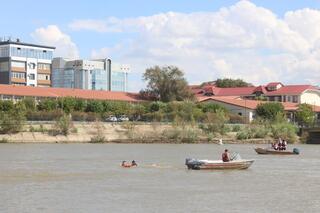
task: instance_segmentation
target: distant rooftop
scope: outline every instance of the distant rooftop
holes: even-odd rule
[[[55,49],[55,47],[43,45],[34,44],[22,42],[21,41],[19,38],[5,37],[0,37],[0,46],[3,45],[14,44],[27,46],[38,47],[42,48]]]

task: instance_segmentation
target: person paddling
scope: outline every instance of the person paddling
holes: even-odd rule
[[[229,162],[230,160],[230,156],[228,150],[229,149],[225,149],[224,153],[222,155],[222,161],[225,162]]]

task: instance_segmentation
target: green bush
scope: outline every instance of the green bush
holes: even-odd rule
[[[26,113],[26,117],[28,121],[52,121],[56,120],[62,116],[64,112],[57,110],[54,111],[29,111]]]
[[[39,102],[37,106],[38,110],[43,111],[53,111],[58,109],[59,105],[58,106],[58,102],[57,100],[48,98],[49,99],[44,99]]]
[[[234,124],[243,124],[247,123],[246,120],[246,118],[242,116],[236,114],[230,113],[228,114],[229,118],[229,123]]]
[[[67,136],[70,132],[73,127],[73,122],[72,124],[71,116],[65,114],[62,116],[56,121],[54,130],[56,134],[61,134]]]
[[[255,126],[250,126],[243,129],[237,132],[236,137],[236,138],[240,140],[256,138],[264,138],[268,136],[270,131],[269,130],[269,129],[264,126],[260,125],[253,125]]]
[[[241,131],[236,134],[236,138],[239,140],[243,140],[252,138],[252,136],[251,136],[249,131],[246,129],[245,129]]]
[[[98,121],[97,120],[94,124],[94,128],[96,131],[96,132],[95,136],[91,137],[90,142],[91,143],[102,143],[106,142],[106,139],[104,135],[104,128],[103,123],[102,123]]]
[[[13,110],[14,106],[14,105],[13,101],[9,100],[0,100],[0,111],[4,111],[7,112]]]
[[[283,122],[281,123],[277,123],[272,125],[271,128],[272,137],[276,139],[279,138],[285,139],[288,143],[293,143],[297,141],[298,140],[297,133],[298,129],[297,126],[287,122]]]
[[[8,143],[10,141],[6,138],[2,138],[0,141],[0,143]]]
[[[12,109],[8,111],[0,111],[0,133],[4,134],[8,134],[20,132],[23,128],[24,123],[26,119],[25,114],[26,109],[24,104],[18,102],[18,103],[14,105]]]
[[[257,115],[262,118],[262,119],[267,120],[274,122],[279,122],[280,119],[282,121],[284,118],[285,113],[284,112],[284,108],[282,104],[278,102],[268,102],[266,103],[262,103],[257,106],[256,111]]]
[[[242,129],[240,125],[233,125],[232,128],[232,132],[238,132]]]
[[[77,112],[75,111],[71,113],[72,119],[74,121],[81,121],[92,122],[98,120],[102,119],[101,118],[101,115],[96,113],[90,112]]]

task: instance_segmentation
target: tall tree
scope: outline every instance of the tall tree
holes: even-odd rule
[[[190,90],[187,82],[184,77],[184,73],[178,68],[174,66],[163,66],[165,67],[153,66],[155,67],[148,68],[145,72],[143,76],[143,80],[148,82],[146,90],[139,92],[145,94],[146,92],[152,96],[157,98],[159,100],[164,102],[175,101],[181,101],[187,99],[193,99],[193,94]]]
[[[315,113],[314,113],[311,105],[307,104],[303,103],[305,104],[300,104],[296,113],[296,116],[299,123],[300,124],[304,126],[312,126],[312,125],[314,122],[315,117]]]
[[[264,119],[267,120],[274,122],[279,120],[283,120],[284,118],[285,113],[284,108],[282,104],[278,102],[268,102],[266,103],[262,103],[258,104],[257,109],[256,107],[256,112],[259,117]]]
[[[252,84],[246,82],[241,79],[233,79],[229,78],[225,78],[223,79],[217,79],[215,83],[217,87],[224,88],[241,87],[245,87],[252,86]]]

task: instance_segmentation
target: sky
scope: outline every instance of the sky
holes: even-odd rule
[[[56,46],[55,56],[61,57],[91,59],[98,58],[110,58],[115,62],[131,65],[131,71],[129,81],[129,91],[138,91],[146,86],[141,77],[146,68],[158,65],[162,66],[171,65],[176,66],[184,71],[187,80],[191,85],[220,78],[239,78],[257,85],[262,85],[272,81],[280,81],[286,84],[309,84],[320,85],[320,0],[257,0],[253,1],[215,0],[159,0],[75,1],[56,0],[47,5],[39,0],[30,0],[20,1],[16,0],[4,1],[0,0],[2,9],[0,15],[0,36],[10,36],[18,38],[24,42]]]

